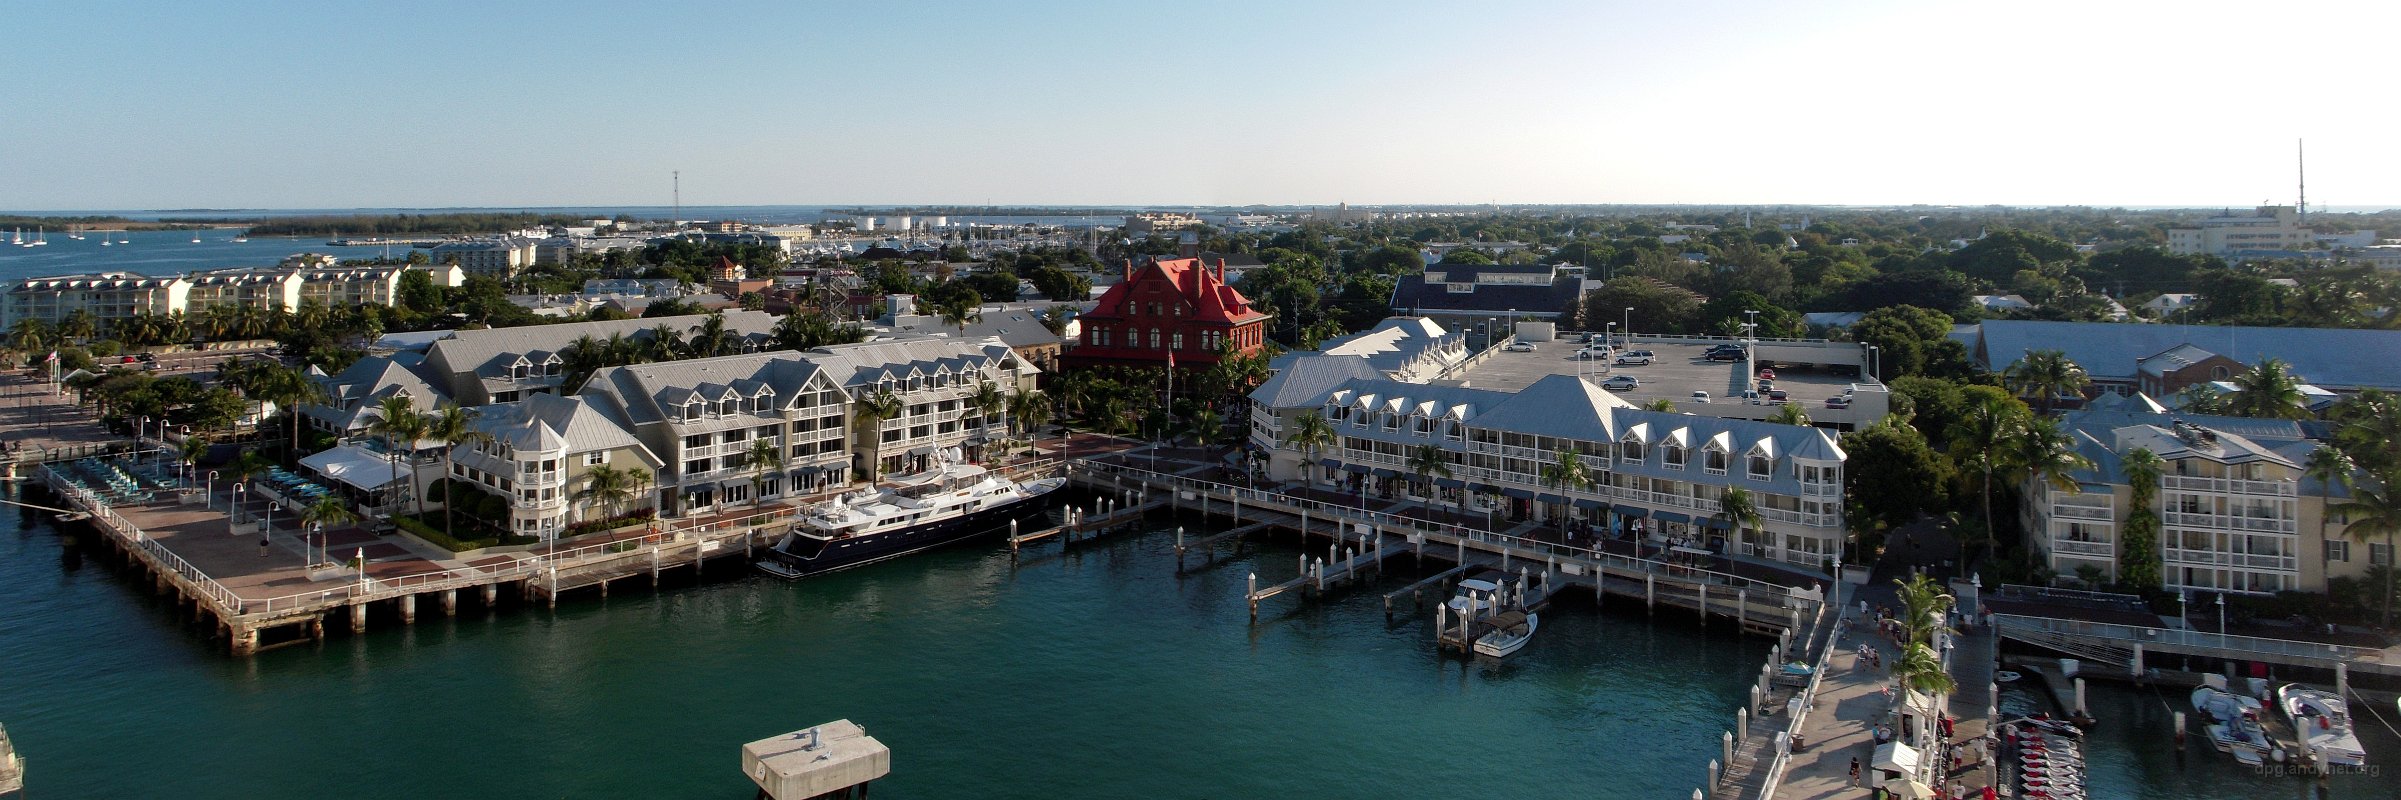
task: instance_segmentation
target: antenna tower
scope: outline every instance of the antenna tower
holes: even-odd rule
[[[2298,215],[2300,223],[2305,225],[2308,208],[2306,201],[2306,175],[2305,140],[2297,140],[2297,173],[2299,181]]]
[[[673,207],[671,223],[671,227],[680,227],[680,170],[671,172],[673,183]]]

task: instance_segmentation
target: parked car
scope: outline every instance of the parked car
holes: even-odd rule
[[[1647,349],[1634,350],[1628,351],[1629,355],[1639,356],[1646,359],[1656,359],[1656,353]]]
[[[1629,352],[1618,356],[1614,363],[1618,365],[1635,366],[1644,366],[1652,363],[1652,358]]]
[[[1711,353],[1724,352],[1734,352],[1738,353],[1743,352],[1744,348],[1740,345],[1727,343],[1721,343],[1710,347],[1707,352]]]
[[[1712,350],[1706,356],[1706,360],[1716,362],[1732,362],[1742,360],[1743,354],[1739,351],[1716,351]]]
[[[1848,396],[1836,396],[1828,398],[1825,402],[1825,407],[1829,409],[1847,409],[1851,404],[1851,398]]]
[[[1614,391],[1621,391],[1639,388],[1639,379],[1630,375],[1617,375],[1604,380],[1601,384],[1602,388]]]
[[[123,355],[118,363],[125,364],[132,364],[137,362],[137,358],[132,355]]]
[[[1711,396],[1709,392],[1701,390],[1692,391],[1690,398],[1692,402],[1705,404],[1711,402]]]
[[[1761,379],[1756,382],[1755,386],[1756,390],[1763,392],[1773,390],[1775,387],[1773,380]]]
[[[1772,368],[1762,368],[1758,373],[1758,378],[1772,381],[1778,377]]]
[[[136,358],[140,361],[145,362],[155,362],[156,358],[154,354],[146,352],[136,354]]]
[[[1518,341],[1505,346],[1505,350],[1509,352],[1535,352],[1536,346],[1530,342]]]
[[[1770,401],[1776,403],[1782,403],[1788,401],[1789,396],[1786,391],[1779,389],[1775,389],[1767,392],[1767,396]]]
[[[1592,346],[1578,351],[1575,357],[1581,359],[1606,359],[1612,354],[1612,348],[1605,346]]]
[[[1743,391],[1739,398],[1743,403],[1755,405],[1762,404],[1762,396],[1760,392],[1754,391]]]

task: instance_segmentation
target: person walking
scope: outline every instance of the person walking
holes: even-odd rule
[[[1851,786],[1855,787],[1859,785],[1860,769],[1860,762],[1857,756],[1853,756],[1850,761],[1849,772],[1849,780]]]

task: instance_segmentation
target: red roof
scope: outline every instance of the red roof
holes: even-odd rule
[[[1169,283],[1193,305],[1195,320],[1231,324],[1238,324],[1267,319],[1269,315],[1258,310],[1237,290],[1223,282],[1218,270],[1196,258],[1177,259],[1154,259],[1149,263],[1135,269],[1128,279],[1108,289],[1099,299],[1091,315],[1105,318],[1129,316],[1128,309],[1122,308],[1136,287],[1162,281]]]

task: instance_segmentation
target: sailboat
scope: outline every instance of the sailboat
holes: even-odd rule
[[[105,247],[114,245],[115,243],[112,235],[106,232],[102,232],[100,239],[100,245]]]
[[[121,234],[122,238],[118,244],[127,245],[132,244],[129,231]]]
[[[69,238],[73,240],[81,240],[85,238],[80,230],[81,229],[70,228],[69,234]]]
[[[195,231],[190,242],[197,244],[202,243],[202,239],[199,233]]]
[[[12,237],[9,244],[16,246],[22,246],[26,243],[21,234],[21,229],[12,229]]]
[[[46,229],[37,228],[37,239],[26,246],[47,246],[46,235]]]

